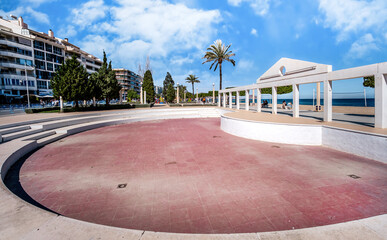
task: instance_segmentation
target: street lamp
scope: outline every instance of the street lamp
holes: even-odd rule
[[[213,85],[213,102],[212,100],[213,104],[215,104],[215,93],[214,86],[215,88],[215,83],[211,84]]]
[[[177,103],[179,103],[179,83],[177,83]]]
[[[197,90],[197,94],[196,98],[197,100],[197,104],[199,102],[198,93],[198,88],[195,90]]]

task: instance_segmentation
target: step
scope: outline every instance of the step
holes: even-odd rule
[[[26,125],[28,126],[9,127],[11,128],[1,129],[0,131],[0,135],[4,135],[16,132],[18,132],[30,129],[30,126]]]
[[[42,131],[44,132],[39,132],[39,133],[27,136],[21,139],[21,140],[26,141],[37,140],[53,135],[57,133],[54,131]]]
[[[2,135],[2,141],[4,142],[19,138],[26,136],[27,136],[38,133],[43,131],[43,129],[39,128],[41,129],[30,129],[23,131],[12,133],[4,135]]]
[[[37,140],[38,147],[43,146],[47,144],[51,143],[67,136],[67,134],[65,133],[56,133],[54,134]]]

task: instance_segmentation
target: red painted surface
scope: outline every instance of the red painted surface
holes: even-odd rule
[[[219,119],[179,119],[136,123],[102,128],[75,135],[49,145],[33,154],[22,167],[20,175],[21,184],[28,194],[43,205],[65,216],[97,223],[126,228],[168,232],[199,233],[225,233],[256,232],[311,227],[348,221],[387,213],[387,165],[323,147],[316,147],[276,144],[249,140],[229,135],[221,131]],[[355,174],[362,178],[354,180],[346,175]],[[118,189],[117,184],[126,183],[126,188]]]

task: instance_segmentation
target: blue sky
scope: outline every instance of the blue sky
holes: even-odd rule
[[[202,65],[202,57],[207,47],[217,39],[233,46],[231,48],[235,54],[236,66],[226,63],[223,68],[223,87],[248,85],[254,83],[256,79],[282,57],[286,57],[332,65],[335,70],[387,61],[387,0],[296,0],[292,1],[278,0],[215,0],[211,1],[189,0],[119,0],[115,1],[99,0],[84,1],[64,0],[0,0],[0,15],[5,16],[11,14],[22,16],[27,24],[34,30],[46,32],[51,28],[57,37],[63,38],[68,37],[69,41],[101,59],[104,48],[115,67],[123,67],[137,72],[139,63],[145,64],[146,56],[150,56],[155,84],[162,85],[166,72],[170,72],[175,81],[182,84],[189,73],[197,75],[201,83],[197,85],[200,92],[212,90],[212,82],[219,88],[219,73],[209,70],[210,63]],[[354,92],[353,97],[359,92],[363,92],[362,79],[334,83],[334,97],[343,92]],[[301,98],[311,97],[315,84],[301,86]],[[367,96],[373,96],[373,90],[367,88]]]

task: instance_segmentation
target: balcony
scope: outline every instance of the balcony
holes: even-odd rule
[[[32,47],[27,46],[23,44],[21,44],[17,42],[12,41],[4,39],[0,39],[0,44],[8,46],[15,47],[26,50],[32,51]]]
[[[9,68],[24,69],[22,70],[26,69],[30,71],[33,71],[34,69],[34,67],[30,66],[25,66],[24,64],[20,64],[15,62],[8,62],[0,61],[0,66]]]
[[[23,58],[29,60],[33,60],[33,57],[32,56],[24,55],[14,51],[6,50],[0,50],[0,55],[5,56],[19,58]]]
[[[0,72],[0,76],[5,78],[16,79],[21,79],[25,80],[25,74],[16,73],[14,72],[6,73],[2,72],[1,74]],[[35,74],[27,73],[27,79],[30,80],[35,80],[36,78],[35,79]]]

